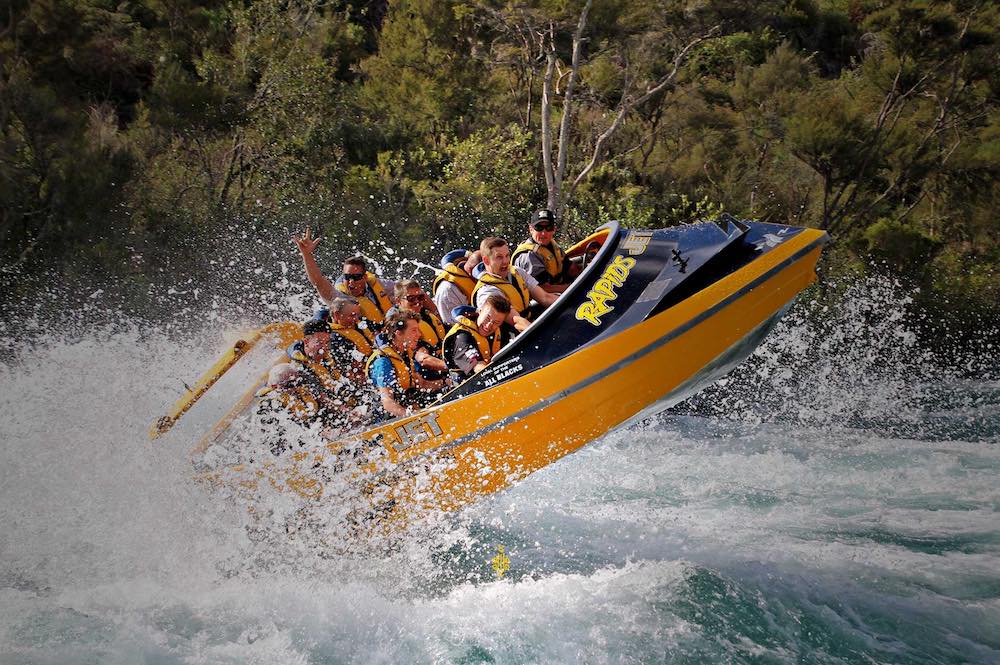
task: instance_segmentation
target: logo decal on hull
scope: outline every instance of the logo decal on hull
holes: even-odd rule
[[[577,320],[586,321],[595,326],[600,326],[602,317],[615,308],[607,303],[618,298],[616,290],[624,284],[631,270],[636,264],[636,259],[619,255],[609,264],[587,295],[588,300],[579,306],[575,316]]]
[[[652,237],[652,231],[634,231],[633,229],[621,244],[621,248],[628,251],[629,254],[633,256],[641,254],[646,250]]]
[[[782,236],[787,229],[782,230],[784,231],[779,231],[779,235],[771,234],[769,233],[764,235],[763,239],[754,245],[759,252],[765,248],[770,249],[776,247],[786,239]]]
[[[394,449],[398,452],[402,452],[412,446],[434,437],[439,436],[443,433],[437,421],[438,413],[428,413],[428,414],[395,427],[394,431],[398,438],[398,443],[392,443]]]

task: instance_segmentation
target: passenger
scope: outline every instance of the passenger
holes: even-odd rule
[[[348,296],[334,298],[328,310],[320,310],[319,314],[322,319],[322,313],[327,312],[329,327],[332,333],[329,346],[329,351],[334,364],[356,385],[363,384],[365,380],[365,362],[374,350],[374,333],[367,327],[359,327],[360,315],[360,307],[358,301]]]
[[[380,330],[386,313],[394,303],[391,296],[394,288],[394,282],[387,280],[381,280],[368,270],[364,259],[360,257],[351,257],[344,262],[342,275],[333,283],[323,274],[314,257],[314,251],[321,239],[311,237],[311,231],[307,228],[305,233],[300,237],[292,237],[298,247],[303,260],[307,277],[325,304],[330,305],[339,292],[353,296],[358,301],[362,319],[375,331]]]
[[[516,248],[511,257],[512,264],[520,268],[537,280],[542,289],[551,293],[561,293],[565,291],[572,279],[570,275],[571,263],[567,260],[564,252],[553,239],[557,228],[555,217],[551,210],[543,209],[534,214],[528,228],[530,237]]]
[[[432,286],[433,297],[440,317],[447,326],[456,322],[452,316],[452,310],[457,307],[471,304],[472,292],[476,285],[477,279],[472,276],[472,269],[481,262],[479,249],[471,253],[467,250],[454,250],[445,255],[441,261],[442,272],[437,275]]]
[[[306,400],[306,396],[299,394],[299,387],[296,380],[300,373],[291,363],[282,363],[272,367],[269,372],[266,384],[258,393],[257,417],[265,435],[264,439],[273,454],[278,455],[289,448],[289,437],[285,426],[287,422],[278,415],[287,412],[293,420],[307,427],[312,423],[311,417],[312,405]]]
[[[497,353],[510,341],[510,327],[505,320],[511,309],[510,302],[501,294],[494,293],[489,295],[477,313],[469,307],[469,314],[459,316],[445,338],[443,346],[445,357],[449,367],[464,379],[483,370]]]
[[[287,351],[288,362],[277,365],[269,372],[268,386],[260,393],[263,402],[268,402],[272,407],[279,406],[289,411],[294,419],[307,426],[319,422],[327,434],[344,431],[360,422],[360,414],[354,411],[356,400],[341,396],[349,384],[333,364],[328,349],[331,334],[326,321],[313,318],[303,326],[303,339],[292,344]]]
[[[441,346],[447,331],[437,313],[435,305],[416,281],[410,278],[396,282],[395,294],[398,305],[392,310],[409,311],[418,315],[421,334],[421,339],[414,355],[420,373],[426,378],[432,380],[442,379],[447,376],[448,368],[441,356]]]
[[[384,331],[376,339],[376,349],[367,361],[368,376],[378,393],[385,418],[399,417],[421,407],[433,397],[433,393],[450,384],[448,379],[429,381],[420,376],[415,367],[414,353],[420,339],[419,317],[411,311],[395,311],[385,322]]]
[[[512,267],[510,263],[510,249],[506,240],[498,237],[486,237],[481,244],[481,251],[485,270],[479,279],[473,293],[473,304],[479,309],[490,294],[499,293],[505,296],[511,304],[513,310],[508,314],[507,321],[519,331],[525,330],[532,319],[531,299],[537,301],[539,308],[544,309],[556,301],[558,296],[542,289],[536,280],[520,268]]]

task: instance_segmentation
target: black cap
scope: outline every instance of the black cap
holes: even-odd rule
[[[543,221],[547,221],[555,223],[555,218],[554,214],[551,210],[547,209],[542,209],[537,211],[536,211],[532,217],[532,223]]]

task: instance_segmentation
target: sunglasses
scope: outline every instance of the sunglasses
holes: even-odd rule
[[[544,223],[533,224],[532,228],[537,231],[554,231],[556,227],[552,224]]]
[[[365,274],[364,273],[344,273],[342,277],[347,281],[357,281],[365,278]]]
[[[418,295],[408,295],[404,296],[405,300],[410,303],[417,303],[422,301],[426,298],[426,294],[420,294]]]

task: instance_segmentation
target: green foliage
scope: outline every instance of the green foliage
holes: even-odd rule
[[[689,67],[696,74],[731,81],[743,67],[761,64],[767,57],[781,42],[780,36],[768,25],[758,32],[740,32],[724,36],[712,41],[698,51],[694,56]]]
[[[921,276],[926,274],[928,267],[934,256],[941,248],[942,243],[929,236],[916,227],[892,219],[882,218],[864,230],[860,237],[859,246],[860,252],[874,261],[890,267],[894,272],[911,276]]]
[[[707,195],[698,200],[692,200],[684,193],[676,197],[676,202],[669,210],[668,220],[674,224],[680,224],[701,221],[712,221],[724,212],[724,207],[720,204],[711,201]]]
[[[557,127],[563,118],[574,31],[585,0],[405,0],[390,3],[311,0],[272,0],[110,3],[105,0],[11,0],[0,28],[0,262],[18,265],[44,255],[56,263],[74,259],[141,284],[143,276],[159,269],[196,270],[206,257],[189,249],[226,237],[229,225],[257,218],[266,226],[311,223],[347,245],[376,240],[426,253],[440,236],[471,244],[486,231],[520,235],[527,214],[547,199],[541,164],[541,90],[547,60],[540,46],[550,42],[557,61],[552,121]],[[577,178],[628,95],[639,96],[670,72],[682,48],[718,27],[690,53],[675,81],[628,112],[604,144],[596,166],[576,185],[562,228],[569,240],[612,218],[636,227],[712,218],[723,210],[776,222],[825,227],[835,239],[830,265],[887,267],[965,309],[996,307],[1000,267],[1000,67],[1000,7],[993,3],[910,0],[764,0],[747,4],[722,0],[594,0],[588,20],[575,101],[570,107],[564,187]]]
[[[529,216],[532,206],[535,164],[535,157],[531,148],[532,135],[514,124],[504,128],[488,128],[465,139],[448,144],[444,149],[447,164],[438,180],[421,182],[414,190],[421,209],[433,219],[448,220],[449,231],[475,237],[479,228],[492,229],[502,233],[522,232],[523,222]]]
[[[408,0],[392,4],[389,16],[380,35],[378,52],[359,64],[367,78],[357,97],[362,111],[381,119],[385,131],[400,142],[426,136],[433,142],[459,128],[466,119],[474,114],[482,73],[468,57],[467,44],[462,38],[467,19],[462,20],[463,11],[455,11],[456,3],[451,0]]]

